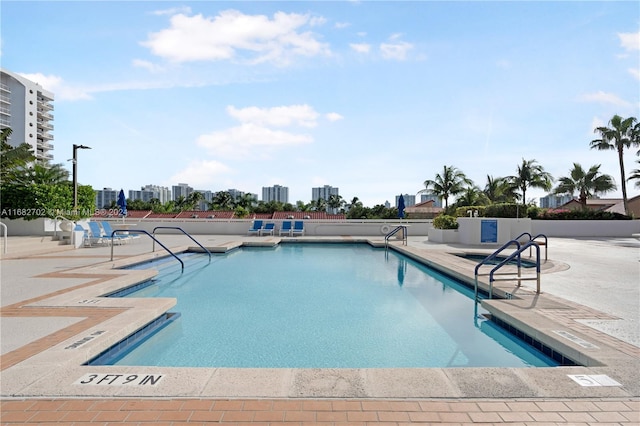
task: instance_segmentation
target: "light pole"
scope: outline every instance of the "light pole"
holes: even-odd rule
[[[77,189],[78,185],[77,180],[77,149],[91,149],[91,147],[80,145],[73,144],[73,156],[72,160],[73,164],[73,212],[77,212],[78,207],[77,204],[78,200]]]

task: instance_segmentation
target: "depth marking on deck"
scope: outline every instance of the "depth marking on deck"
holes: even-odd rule
[[[154,386],[160,382],[163,377],[163,374],[109,374],[99,373],[97,374],[86,374],[74,382],[73,384],[78,385],[113,386],[143,386],[147,385]]]
[[[75,349],[81,346],[94,339],[98,336],[103,334],[107,332],[103,330],[99,330],[94,332],[87,336],[86,336],[64,348],[65,349]]]
[[[584,340],[579,337],[572,334],[566,331],[560,330],[553,330],[553,332],[579,345],[585,348],[594,349],[599,349],[599,347],[589,342]]]
[[[610,386],[623,386],[613,379],[606,375],[566,375],[577,383],[584,387]]]

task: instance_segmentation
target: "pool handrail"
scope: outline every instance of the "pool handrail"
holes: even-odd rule
[[[478,282],[479,270],[481,266],[485,265],[489,265],[488,261],[489,262],[497,257],[497,255],[507,248],[512,245],[517,245],[518,261],[518,277],[520,277],[521,271],[520,251],[521,245],[517,239],[514,239],[507,242],[491,254],[479,262],[476,266],[474,270],[474,290],[475,300],[478,301]],[[491,297],[491,286],[489,295],[491,299]]]
[[[544,242],[537,242],[538,245],[544,245],[545,247],[545,261],[549,260],[548,259],[548,239],[546,235],[544,234],[539,234],[535,236],[532,236],[532,234],[528,232],[524,232],[517,237],[514,239],[518,240],[525,235],[529,237],[529,241],[534,241],[540,237],[544,238]],[[531,257],[531,247],[530,250],[529,254]]]
[[[4,254],[6,254],[8,249],[8,229],[5,223],[0,222],[0,225],[4,231],[4,238],[3,236],[4,241],[3,250]]]
[[[179,257],[163,244],[159,241],[151,234],[145,230],[132,229],[128,230],[115,230],[111,233],[111,237],[112,241],[114,236],[119,233],[125,234],[129,233],[139,233],[148,235],[153,241],[158,243],[162,247],[173,257],[180,262],[182,273],[184,270],[184,263]],[[113,261],[113,252],[114,244],[111,244],[111,261]]]
[[[388,246],[389,239],[394,235],[401,230],[403,230],[403,245],[407,245],[407,227],[403,225],[399,225],[394,229],[385,235],[385,248],[389,247]]]
[[[494,276],[495,272],[510,261],[517,256],[518,258],[518,287],[520,286],[522,280],[537,280],[537,286],[536,293],[540,294],[540,278],[541,274],[540,255],[540,246],[533,240],[528,242],[507,257],[492,269],[489,275],[490,280],[489,293],[489,298],[492,298],[493,282],[497,280]],[[522,252],[528,248],[531,249],[531,247],[535,247],[536,251],[536,278],[525,278],[520,275],[520,256]]]
[[[154,228],[152,232],[155,238],[155,236],[156,230],[161,229],[169,229],[178,230],[188,237],[207,253],[209,258],[209,263],[211,260],[211,255],[210,251],[197,241],[189,234],[181,228],[180,227],[164,226],[158,226]],[[154,238],[153,250],[151,251],[155,251],[155,243],[156,239]]]

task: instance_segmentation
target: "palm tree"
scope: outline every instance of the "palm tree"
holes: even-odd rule
[[[459,197],[456,200],[456,206],[473,206],[486,205],[489,200],[486,194],[477,186],[473,185],[469,185],[461,192]]]
[[[337,213],[338,209],[344,205],[343,197],[337,194],[331,194],[327,202],[328,207],[332,209],[332,213],[335,214]]]
[[[528,188],[540,188],[549,191],[552,186],[553,177],[549,173],[545,171],[543,167],[537,163],[535,159],[529,160],[522,159],[522,164],[517,167],[517,175],[509,177],[510,182],[513,186],[521,191],[522,200],[523,204],[526,204],[526,192]]]
[[[35,161],[35,156],[33,155],[32,148],[29,144],[23,143],[15,148],[7,142],[12,132],[12,128],[5,128],[0,131],[0,182],[5,183],[12,180],[26,168],[29,163]]]
[[[217,210],[232,210],[233,200],[231,194],[227,191],[218,191],[215,195],[210,203],[210,208]]]
[[[48,166],[39,163],[35,163],[30,167],[21,171],[23,172],[16,175],[16,180],[20,183],[25,185],[32,184],[42,184],[55,185],[62,184],[69,181],[69,171],[65,169],[62,164],[56,164]]]
[[[466,185],[473,185],[473,182],[467,178],[465,174],[454,167],[445,165],[442,174],[436,174],[435,179],[423,181],[426,188],[417,192],[420,193],[430,192],[444,200],[445,206],[445,211],[448,207],[448,200],[449,196],[454,196],[464,191]]]
[[[194,191],[187,195],[185,202],[185,206],[184,206],[186,210],[195,210],[198,206],[201,201],[204,200],[204,195],[202,192],[198,191]]]
[[[554,191],[555,194],[570,194],[572,197],[576,191],[579,195],[578,199],[581,204],[583,209],[586,209],[587,199],[592,197],[600,193],[605,193],[615,190],[616,186],[613,178],[609,175],[599,173],[600,165],[591,166],[587,173],[579,163],[574,163],[573,168],[570,172],[570,176],[566,177],[560,177],[558,180],[559,184]]]
[[[491,203],[496,203],[511,202],[518,199],[519,195],[514,192],[514,186],[511,185],[508,178],[500,177],[494,178],[493,176],[487,175],[487,182],[483,191],[485,195]]]
[[[606,150],[616,150],[618,154],[619,168],[620,166],[621,186],[625,213],[629,214],[624,164],[623,157],[624,149],[640,145],[640,126],[635,117],[630,117],[625,119],[615,114],[608,123],[610,127],[598,127],[593,131],[600,134],[601,138],[592,140],[590,144],[591,149]]]
[[[639,169],[635,169],[630,172],[632,173],[628,179],[629,180],[635,180],[635,187],[640,187],[640,167]],[[636,164],[637,162],[640,166],[640,160],[636,160]]]

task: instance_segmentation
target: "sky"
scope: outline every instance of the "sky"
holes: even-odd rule
[[[334,186],[347,202],[357,196],[367,207],[391,202],[400,194],[416,194],[446,166],[456,167],[483,189],[489,176],[513,176],[522,160],[535,160],[556,178],[569,175],[574,162],[586,168],[601,163],[600,172],[612,175],[619,188],[605,197],[620,197],[620,172],[616,151],[597,151],[589,148],[596,127],[606,126],[613,115],[640,117],[640,5],[636,2],[361,1],[229,2],[191,1],[1,1],[0,66],[37,82],[54,94],[54,161],[71,170],[72,144],[84,144],[93,149],[78,151],[78,182],[95,188],[138,189],[145,185],[169,186],[185,182],[195,189],[217,191],[233,189],[262,195],[262,187],[277,185],[289,187],[289,202],[310,201],[313,187]],[[624,151],[627,176],[638,167],[636,149]],[[530,189],[526,199],[545,196],[544,190]],[[628,186],[629,198],[640,193],[632,181]]]

